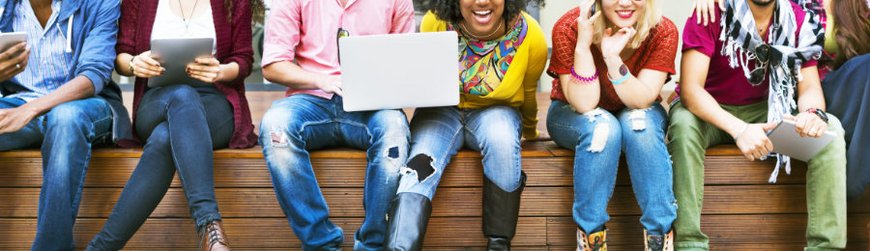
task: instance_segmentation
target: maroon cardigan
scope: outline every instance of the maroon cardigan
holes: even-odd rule
[[[245,95],[244,79],[250,74],[253,58],[251,20],[251,10],[248,0],[232,0],[233,8],[232,22],[229,22],[223,0],[210,0],[216,33],[216,57],[221,63],[236,62],[239,66],[239,73],[237,78],[230,82],[219,82],[214,84],[217,89],[224,94],[233,108],[234,124],[234,131],[228,147],[232,148],[247,148],[256,144],[258,138],[254,133],[250,110]],[[121,17],[119,21],[119,28],[118,41],[116,47],[117,53],[125,53],[136,55],[149,50],[152,30],[158,5],[158,0],[123,0],[121,6]],[[133,105],[133,118],[135,122],[139,103],[147,88],[147,79],[136,78]]]

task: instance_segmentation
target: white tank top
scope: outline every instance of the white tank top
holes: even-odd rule
[[[209,8],[209,10],[193,16],[186,25],[184,19],[171,11],[170,6],[170,0],[159,0],[154,23],[152,30],[151,39],[182,38],[212,38],[216,40],[216,34],[213,16],[210,6],[206,5],[197,6],[196,8]],[[198,0],[202,2],[207,2],[210,0]]]

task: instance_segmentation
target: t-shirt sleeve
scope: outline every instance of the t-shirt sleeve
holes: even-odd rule
[[[549,67],[546,73],[557,80],[559,75],[570,74],[570,70],[573,66],[574,58],[574,48],[576,47],[577,39],[577,26],[575,21],[579,12],[575,10],[570,11],[560,18],[554,26],[552,37],[553,46],[551,60]]]
[[[266,22],[265,39],[262,59],[261,63],[264,67],[276,62],[287,61],[292,62],[295,58],[296,47],[299,45],[301,37],[301,15],[299,5],[299,1],[289,1],[289,2],[275,6]]]
[[[679,33],[675,25],[669,19],[663,19],[656,29],[655,35],[652,40],[650,57],[641,68],[665,72],[671,75],[676,74],[675,63],[676,54],[679,41]]]
[[[706,26],[697,23],[697,15],[693,14],[686,22],[683,32],[683,44],[682,51],[684,52],[690,50],[696,50],[710,57],[711,57],[715,51],[719,27],[719,22],[711,23]],[[717,8],[717,21],[720,13]]]

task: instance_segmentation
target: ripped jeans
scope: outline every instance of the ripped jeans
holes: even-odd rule
[[[460,109],[452,105],[451,107],[417,108],[411,123],[412,136],[411,147],[407,169],[403,169],[398,193],[411,192],[423,195],[430,199],[434,198],[435,191],[444,172],[452,157],[464,146],[476,151],[480,151],[483,157],[484,176],[502,189],[509,192],[517,189],[521,182],[521,119],[518,109],[506,106],[494,106],[478,109]]]
[[[345,112],[342,107],[342,98],[336,95],[330,100],[304,94],[297,94],[274,102],[271,108],[265,113],[260,128],[260,141],[278,200],[295,234],[301,241],[304,250],[339,250],[343,240],[343,230],[329,220],[328,206],[317,182],[310,158],[309,150],[340,146],[366,150],[368,163],[366,169],[363,202],[366,217],[356,234],[354,250],[382,250],[387,226],[386,216],[390,202],[397,188],[400,168],[407,158],[409,132],[407,118],[401,110],[384,110],[364,112]]]
[[[574,172],[574,193],[573,216],[575,222],[584,232],[593,233],[604,229],[604,225],[609,219],[607,204],[614,191],[618,164],[621,152],[625,152],[633,190],[642,212],[640,220],[644,228],[652,235],[662,235],[670,231],[672,224],[676,218],[676,203],[672,188],[672,168],[664,137],[667,124],[667,113],[658,103],[647,109],[632,110],[626,109],[614,115],[607,111],[599,108],[583,114],[577,113],[568,103],[554,100],[549,109],[547,124],[550,135],[559,146],[568,149],[575,149]]]

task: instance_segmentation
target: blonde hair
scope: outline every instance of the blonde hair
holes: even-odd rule
[[[634,49],[637,49],[648,36],[651,30],[656,27],[662,18],[661,12],[657,5],[657,0],[643,0],[646,1],[644,9],[634,26],[637,32],[633,38],[628,42],[627,47]],[[605,33],[605,29],[609,26],[609,22],[603,12],[602,12],[601,16],[592,24],[595,31],[593,38],[593,43],[600,44]],[[603,7],[600,1],[607,1],[605,0],[598,0],[595,4],[598,10],[603,11]],[[615,33],[617,30],[613,30]]]

